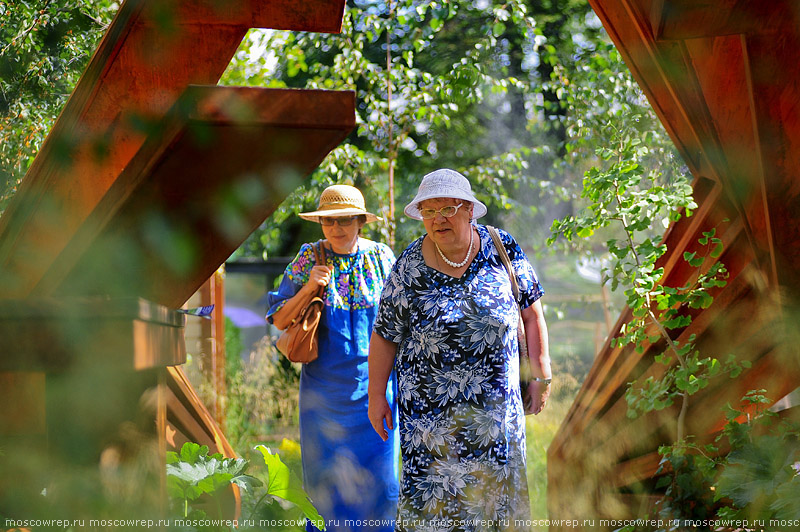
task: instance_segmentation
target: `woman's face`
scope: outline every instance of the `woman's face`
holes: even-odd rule
[[[320,222],[324,236],[329,242],[334,252],[342,254],[348,254],[356,251],[359,233],[365,222],[358,216],[343,216],[339,217],[320,217]]]
[[[432,219],[423,219],[423,223],[428,234],[437,245],[444,247],[460,246],[469,240],[473,206],[471,202],[459,199],[449,198],[435,198],[421,201],[418,209],[433,209],[438,211],[444,207],[461,205],[453,216],[448,218],[438,212]]]

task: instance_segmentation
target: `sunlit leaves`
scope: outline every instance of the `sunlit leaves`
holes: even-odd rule
[[[119,3],[111,1],[65,0],[57,2],[35,2],[11,0],[1,4],[0,15],[0,214],[4,210],[19,182],[27,170],[51,126],[67,99],[117,8]]]
[[[298,193],[290,196],[274,217],[259,230],[275,234],[273,226],[288,213],[294,213],[308,207],[306,195],[318,195],[320,185],[340,180],[370,189],[367,205],[377,205],[386,222],[368,225],[366,236],[387,236],[392,223],[398,224],[398,248],[417,236],[418,226],[404,234],[406,221],[398,216],[392,221],[387,203],[389,167],[395,168],[395,207],[411,198],[415,181],[442,161],[468,175],[484,201],[497,213],[521,206],[510,193],[528,184],[536,191],[528,164],[536,152],[526,147],[526,143],[504,138],[482,141],[491,119],[478,114],[506,102],[511,92],[532,107],[532,81],[520,75],[521,67],[510,63],[524,61],[509,34],[523,43],[529,53],[533,50],[535,24],[524,1],[489,2],[485,5],[444,0],[395,0],[382,3],[359,1],[347,4],[340,34],[331,34],[272,31],[248,36],[250,47],[265,52],[261,55],[239,50],[222,83],[257,84],[333,90],[353,90],[356,94],[356,131],[345,142],[349,150],[336,150],[328,158],[338,158],[343,152],[358,153],[346,167],[325,161]],[[253,237],[247,245],[254,250],[266,239]],[[524,124],[527,115],[512,118]],[[457,144],[455,152],[449,142]]]
[[[184,518],[189,515],[191,501],[195,501],[203,495],[215,494],[220,490],[235,483],[240,489],[247,490],[260,486],[261,482],[257,478],[244,474],[250,462],[236,458],[225,458],[220,453],[209,454],[209,447],[187,441],[182,447],[180,453],[168,452],[166,468],[168,493],[173,501],[180,502]]]
[[[686,404],[688,398],[708,386],[709,380],[723,373],[738,374],[742,368],[733,361],[723,364],[713,357],[701,358],[694,344],[693,336],[681,343],[677,338],[693,323],[689,309],[705,309],[713,304],[713,290],[726,284],[727,272],[723,264],[718,261],[724,246],[715,229],[705,232],[695,248],[683,252],[683,259],[695,271],[686,286],[674,287],[663,285],[664,268],[657,263],[668,252],[658,232],[696,207],[688,180],[680,175],[664,176],[658,169],[668,167],[652,156],[657,148],[652,135],[638,130],[639,115],[632,101],[619,109],[618,120],[599,121],[600,116],[588,113],[578,130],[598,132],[608,140],[595,148],[595,164],[585,172],[581,194],[584,205],[583,211],[552,223],[550,243],[562,238],[571,241],[588,238],[599,231],[612,232],[621,236],[607,239],[608,265],[604,273],[612,288],[623,287],[631,317],[611,344],[617,347],[632,345],[635,353],[642,356],[649,350],[666,369],[661,375],[644,375],[627,389],[628,415],[632,417],[667,408],[679,402]],[[678,435],[683,435],[683,426],[678,422]]]
[[[308,495],[302,487],[302,482],[281,459],[279,455],[273,452],[267,447],[263,445],[258,445],[254,448],[260,452],[268,469],[268,479],[267,494],[291,502],[300,508],[303,512],[304,516],[316,525],[319,530],[326,530],[325,521],[314,506]]]

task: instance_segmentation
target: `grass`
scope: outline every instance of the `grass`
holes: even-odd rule
[[[566,415],[572,402],[572,398],[558,398],[549,400],[545,409],[538,415],[527,416],[527,454],[528,458],[527,469],[528,485],[531,508],[531,519],[536,520],[544,520],[548,518],[547,507],[547,450],[559,427]],[[546,526],[542,528],[532,528],[532,530],[546,530]]]

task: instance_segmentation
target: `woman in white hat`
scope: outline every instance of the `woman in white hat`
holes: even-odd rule
[[[380,219],[366,210],[363,196],[357,188],[347,185],[333,185],[321,193],[317,210],[299,214],[302,218],[320,224],[325,237],[326,265],[316,265],[313,244],[303,244],[296,258],[288,265],[278,290],[268,294],[269,308],[266,319],[283,330],[307,303],[320,285],[326,287],[324,294],[325,307],[318,332],[318,358],[302,367],[300,382],[300,434],[305,488],[326,522],[328,531],[392,531],[398,492],[398,464],[399,442],[396,430],[389,435],[391,445],[385,445],[372,429],[367,415],[368,401],[368,344],[382,288],[396,257],[388,246],[360,237],[360,231],[364,224]],[[390,409],[395,407],[395,382],[390,378],[384,397]],[[309,521],[306,530],[318,530]]]
[[[398,402],[403,468],[396,531],[428,530],[439,524],[441,531],[472,530],[463,523],[484,522],[480,530],[528,530],[529,506],[526,477],[525,413],[519,381],[519,352],[516,333],[520,312],[526,329],[533,380],[527,391],[533,397],[527,411],[538,414],[547,402],[551,378],[546,329],[540,298],[545,293],[522,249],[506,231],[498,231],[519,280],[519,301],[514,300],[510,277],[486,227],[473,222],[487,212],[486,206],[474,196],[468,180],[455,170],[441,169],[424,176],[415,198],[404,208],[405,215],[423,222],[427,234],[410,244],[397,260],[384,288],[370,346],[370,420],[376,432],[386,440],[394,426],[392,406],[385,400],[386,385],[394,367],[397,373],[399,392]]]

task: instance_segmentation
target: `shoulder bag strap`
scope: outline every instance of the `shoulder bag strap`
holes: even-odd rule
[[[518,281],[516,273],[512,265],[506,249],[496,228],[492,226],[486,226],[492,238],[501,260],[508,272],[512,288],[512,292],[516,302],[519,315],[518,330],[518,338],[521,344],[524,342],[524,345],[527,346],[527,342],[523,319],[522,318],[522,310],[520,306],[520,297]],[[523,350],[526,351],[527,347]]]
[[[513,294],[516,302],[519,304],[520,299],[518,282],[515,270],[514,270],[506,249],[496,228],[492,226],[486,226],[488,230],[500,257],[501,261],[504,265],[509,275]]]
[[[326,254],[324,244],[324,240],[318,240],[313,246],[315,258],[315,265],[319,265],[323,266],[326,265]],[[320,286],[313,297],[322,297],[326,287]]]
[[[519,351],[527,355],[527,338],[520,305],[520,299],[518,282],[516,273],[512,265],[506,249],[496,228],[492,226],[486,226],[491,236],[502,262],[507,270],[509,275],[513,293],[517,306],[519,317],[517,332]],[[521,381],[526,381],[530,376],[530,366],[528,362],[528,356],[520,357],[520,368],[521,388],[524,402],[527,404],[526,395],[526,385]]]
[[[320,240],[317,242],[319,249],[315,256],[317,265],[326,265],[326,259],[325,240]]]

